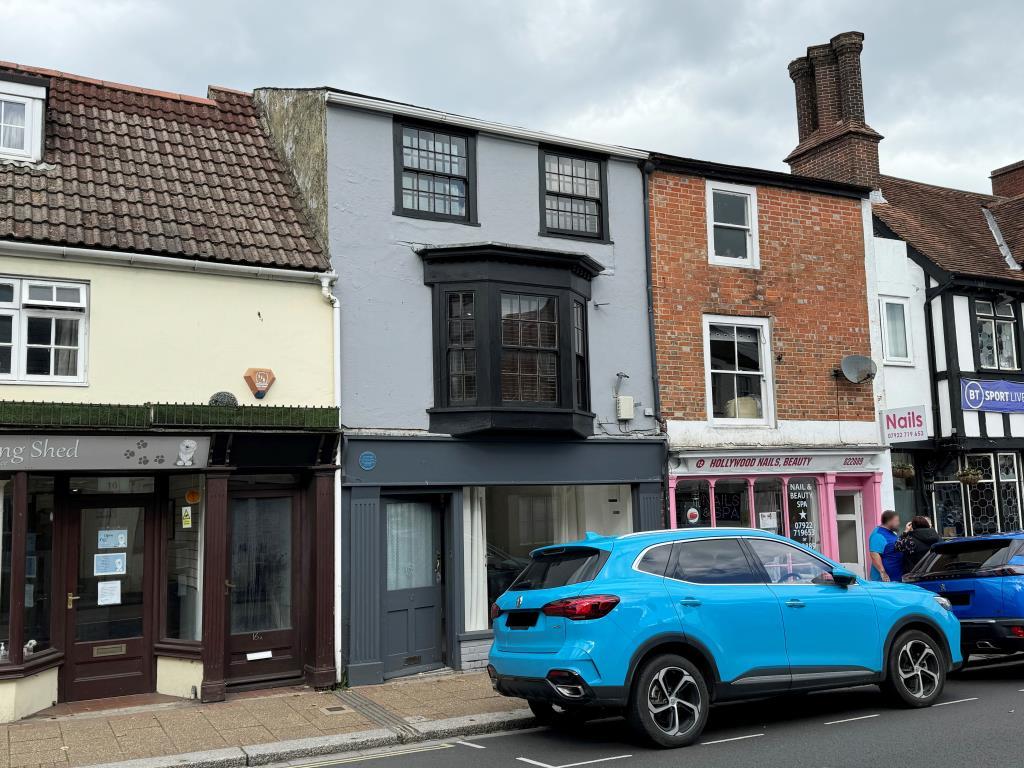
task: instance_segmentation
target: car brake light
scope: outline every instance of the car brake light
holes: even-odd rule
[[[491,605],[490,610],[490,618],[492,621],[495,620],[502,615],[503,611],[499,607],[496,602]]]
[[[1024,626],[1015,625],[1009,627],[1010,632],[1016,637],[1020,638],[1024,638]]]
[[[544,614],[548,616],[567,618],[574,621],[598,619],[607,615],[620,601],[619,597],[612,595],[590,595],[557,600],[547,604],[541,609]]]

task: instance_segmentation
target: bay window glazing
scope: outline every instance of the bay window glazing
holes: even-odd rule
[[[168,481],[168,496],[165,507],[166,555],[165,583],[166,605],[164,636],[169,639],[187,641],[201,640],[203,583],[202,576],[205,512],[205,476],[200,474],[171,475]]]
[[[52,646],[50,622],[53,600],[58,593],[52,581],[53,566],[54,496],[55,479],[51,476],[41,476],[29,475],[28,482],[27,524],[25,554],[24,635],[25,639],[25,659]]]
[[[10,661],[10,621],[11,599],[10,586],[11,580],[13,484],[11,475],[0,475],[0,536],[0,644],[0,664]]]

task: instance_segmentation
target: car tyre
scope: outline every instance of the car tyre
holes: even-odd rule
[[[626,713],[627,720],[636,734],[659,747],[672,748],[690,745],[701,735],[707,720],[710,704],[710,697],[704,677],[698,668],[686,658],[673,654],[663,654],[646,662],[636,676]]]
[[[887,676],[882,688],[899,707],[920,708],[931,706],[941,694],[945,684],[947,669],[946,655],[936,641],[930,636],[921,631],[911,630],[898,635],[890,648],[887,665]]]
[[[584,707],[564,707],[545,700],[530,699],[527,703],[537,722],[542,725],[559,728],[570,729],[584,724],[589,719]]]

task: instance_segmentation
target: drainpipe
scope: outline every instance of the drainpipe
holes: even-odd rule
[[[336,467],[334,475],[334,650],[337,682],[341,681],[342,671],[341,656],[342,630],[341,607],[342,536],[341,525],[341,501],[342,493],[341,470],[342,439],[340,435],[335,458]],[[337,275],[332,274],[324,276],[321,280],[322,295],[332,308],[333,399],[339,414],[339,431],[341,427],[341,343],[340,332],[341,310],[340,300],[333,292],[333,287],[337,281]]]

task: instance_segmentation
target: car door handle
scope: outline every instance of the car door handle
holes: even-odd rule
[[[682,598],[679,602],[681,606],[688,607],[698,607],[702,604],[700,600],[696,598],[691,597]]]
[[[785,606],[792,608],[803,608],[806,604],[802,600],[796,599],[791,599],[786,601]]]

